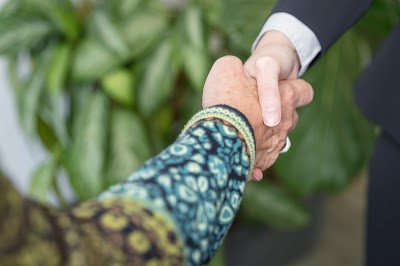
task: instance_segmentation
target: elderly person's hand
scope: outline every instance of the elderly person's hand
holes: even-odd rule
[[[283,81],[279,83],[282,106],[282,116],[281,123],[275,127],[268,127],[263,124],[261,109],[260,107],[256,80],[247,73],[240,59],[232,56],[226,56],[217,60],[214,64],[206,80],[203,93],[203,108],[224,104],[232,107],[238,110],[245,115],[254,131],[256,142],[256,159],[255,168],[253,172],[253,180],[260,180],[262,177],[262,171],[271,166],[279,156],[279,152],[285,145],[287,134],[296,126],[298,119],[296,108],[310,103],[313,97],[313,91],[311,86],[306,82],[302,80],[297,80]]]

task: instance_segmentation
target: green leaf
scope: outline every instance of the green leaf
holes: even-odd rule
[[[121,63],[121,60],[118,58],[110,51],[100,43],[93,39],[86,39],[81,42],[77,48],[74,58],[72,69],[72,76],[75,81],[79,81],[92,82],[96,80],[115,68]]]
[[[104,4],[104,9],[110,14],[117,19],[122,21],[123,20],[130,17],[136,10],[139,6],[142,1],[140,0],[115,0],[113,1],[105,1]]]
[[[262,181],[264,184],[261,183],[251,182],[246,185],[246,188],[240,211],[241,218],[245,221],[254,224],[268,225],[276,229],[284,230],[299,228],[308,224],[310,218],[306,209],[297,198],[295,198],[282,188],[276,185]]]
[[[39,137],[42,143],[47,149],[47,150],[52,151],[56,148],[60,146],[58,140],[54,131],[42,118],[38,117],[37,119],[36,130]]]
[[[200,7],[192,6],[187,9],[184,14],[181,25],[183,28],[183,34],[181,43],[182,47],[181,51],[182,53],[184,70],[194,88],[198,91],[202,91],[204,83],[210,67],[210,59],[208,53],[208,47],[205,35],[205,23]]]
[[[145,116],[149,116],[163,105],[171,95],[172,87],[178,67],[178,63],[173,61],[173,38],[170,38],[163,41],[159,47],[155,50],[153,54],[149,56],[142,78],[139,88],[138,95],[138,104],[140,112]]]
[[[7,72],[8,78],[10,82],[11,86],[16,94],[18,95],[22,89],[23,85],[23,81],[22,81],[18,72],[19,66],[18,56],[14,55],[16,56],[9,56],[7,59]]]
[[[136,58],[142,55],[152,47],[160,38],[163,32],[165,32],[167,24],[166,15],[164,12],[153,12],[144,10],[140,10],[123,22],[118,26],[120,33],[125,39],[125,41],[128,45],[131,52],[131,58]]]
[[[198,6],[192,5],[186,9],[183,15],[182,27],[184,28],[183,31],[185,41],[194,47],[203,49],[207,47],[205,35],[205,22],[203,18],[202,9]]]
[[[36,169],[31,178],[30,182],[30,191],[29,195],[34,199],[40,202],[44,203],[48,203],[48,194],[51,189],[52,183],[55,177],[57,169],[58,160],[56,154],[52,154]]]
[[[45,120],[47,125],[50,126],[52,131],[56,137],[58,145],[62,145],[62,147],[66,147],[70,139],[67,130],[66,111],[64,111],[67,100],[64,94],[59,93],[57,94],[45,95],[45,102],[42,107],[40,112],[40,116]]]
[[[126,60],[129,55],[129,49],[127,45],[111,19],[108,14],[101,10],[95,10],[92,15],[89,22],[91,31],[97,39],[99,41],[106,47],[120,58]]]
[[[54,29],[50,23],[44,20],[39,18],[25,17],[12,17],[10,18],[0,19],[0,54],[12,54],[20,52],[24,50],[32,48],[41,43],[52,33]]]
[[[317,64],[305,78],[315,87],[315,95],[313,103],[299,112],[300,121],[296,129],[290,135],[292,146],[290,152],[280,156],[276,164],[276,168],[282,179],[288,186],[299,193],[306,195],[320,191],[337,191],[345,187],[365,165],[370,153],[374,137],[373,128],[359,112],[353,102],[352,91],[352,86],[361,68],[364,55],[360,49],[365,43],[354,32],[350,32],[326,54],[323,60]]]
[[[183,60],[183,64],[185,73],[188,77],[194,89],[198,91],[198,92],[202,92],[205,81],[209,70],[211,65],[210,60],[208,53],[206,49],[199,49],[183,44],[182,50]]]
[[[39,10],[45,18],[46,17],[50,21],[51,21],[56,28],[67,36],[68,40],[72,41],[76,40],[79,35],[81,30],[81,26],[77,16],[76,16],[72,5],[70,1],[59,1],[27,0],[31,4],[31,8],[35,8]]]
[[[149,142],[146,131],[143,124],[137,115],[130,111],[117,108],[112,111],[111,126],[111,142],[109,162],[107,174],[107,185],[111,185],[121,181],[129,176],[133,172],[139,168],[151,155],[149,146]]]
[[[204,13],[208,22],[208,24],[213,25],[217,25],[221,17],[222,11],[222,0],[202,0],[201,3],[201,4],[204,9]]]
[[[101,81],[102,87],[107,94],[114,100],[119,103],[126,106],[133,106],[135,101],[135,76],[133,72],[126,69],[119,69],[106,75]]]
[[[225,31],[226,35],[228,49],[232,54],[232,50],[236,56],[245,55],[243,56],[248,57],[250,53],[250,49],[252,44],[259,32],[264,22],[269,11],[275,3],[275,0],[222,0],[222,14],[219,23],[219,28]]]
[[[73,137],[71,145],[66,153],[64,164],[68,173],[72,187],[80,200],[85,200],[94,197],[103,190],[103,171],[105,160],[107,137],[109,129],[108,117],[109,107],[108,101],[104,94],[100,92],[94,92],[89,99],[87,99],[86,105],[78,110],[79,113],[74,117],[73,126]]]
[[[48,54],[50,53],[50,49],[47,53],[40,58],[36,68],[32,73],[30,78],[27,84],[17,95],[18,99],[18,103],[20,114],[20,121],[22,126],[26,132],[28,136],[33,136],[35,132],[36,120],[36,116],[39,110],[39,105],[41,98],[42,92],[44,91],[45,85],[46,72],[48,69]]]
[[[50,94],[56,94],[60,93],[61,89],[65,87],[65,84],[70,65],[71,59],[71,52],[72,48],[71,45],[62,43],[57,46],[52,56],[49,69],[47,76],[47,88]]]

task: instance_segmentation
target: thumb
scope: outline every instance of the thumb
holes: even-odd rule
[[[279,82],[280,68],[276,61],[267,57],[263,57],[258,59],[255,64],[255,77],[257,81],[258,92],[260,105],[262,113],[263,119],[264,124],[270,127],[273,127],[279,124],[281,119],[281,100],[279,88]]]

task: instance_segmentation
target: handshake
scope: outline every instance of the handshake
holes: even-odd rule
[[[263,121],[268,121],[268,114],[263,113],[261,108],[265,105],[264,99],[260,95],[260,91],[259,78],[255,79],[239,59],[233,56],[226,56],[217,60],[212,67],[209,73],[204,87],[202,101],[202,107],[206,108],[218,105],[227,105],[236,109],[246,116],[254,132],[256,144],[256,156],[255,167],[252,174],[252,180],[256,181],[261,180],[263,176],[262,171],[270,167],[277,159],[281,150],[285,147],[288,133],[295,128],[298,121],[297,107],[306,105],[312,101],[313,95],[312,86],[303,80],[297,79],[290,79],[278,81],[279,92],[281,103],[280,107],[281,111],[280,123],[275,126],[266,126]]]

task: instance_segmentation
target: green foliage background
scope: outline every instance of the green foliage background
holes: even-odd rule
[[[147,159],[161,150],[174,140],[187,120],[201,108],[201,93],[204,80],[214,60],[222,55],[233,54],[245,60],[250,55],[250,47],[274,2],[270,0],[194,0],[179,6],[166,5],[156,0],[82,0],[78,1],[60,0],[9,0],[0,12],[0,53],[8,58],[9,74],[16,97],[22,127],[31,138],[39,138],[49,152],[49,158],[41,164],[32,176],[31,196],[46,203],[50,192],[55,192],[61,205],[67,205],[59,185],[59,171],[66,171],[70,183],[79,201],[93,197],[110,185],[124,179]],[[314,103],[300,110],[300,121],[297,129],[290,135],[293,144],[290,152],[280,157],[277,163],[267,174],[267,181],[248,185],[241,211],[243,221],[271,226],[278,229],[292,229],[306,225],[310,219],[305,201],[317,193],[340,191],[352,180],[368,161],[375,130],[360,114],[354,106],[352,98],[352,84],[382,39],[399,15],[398,1],[378,0],[360,23],[343,37],[322,60],[318,62],[304,78],[312,84],[315,90]],[[30,71],[17,71],[28,62]]]

